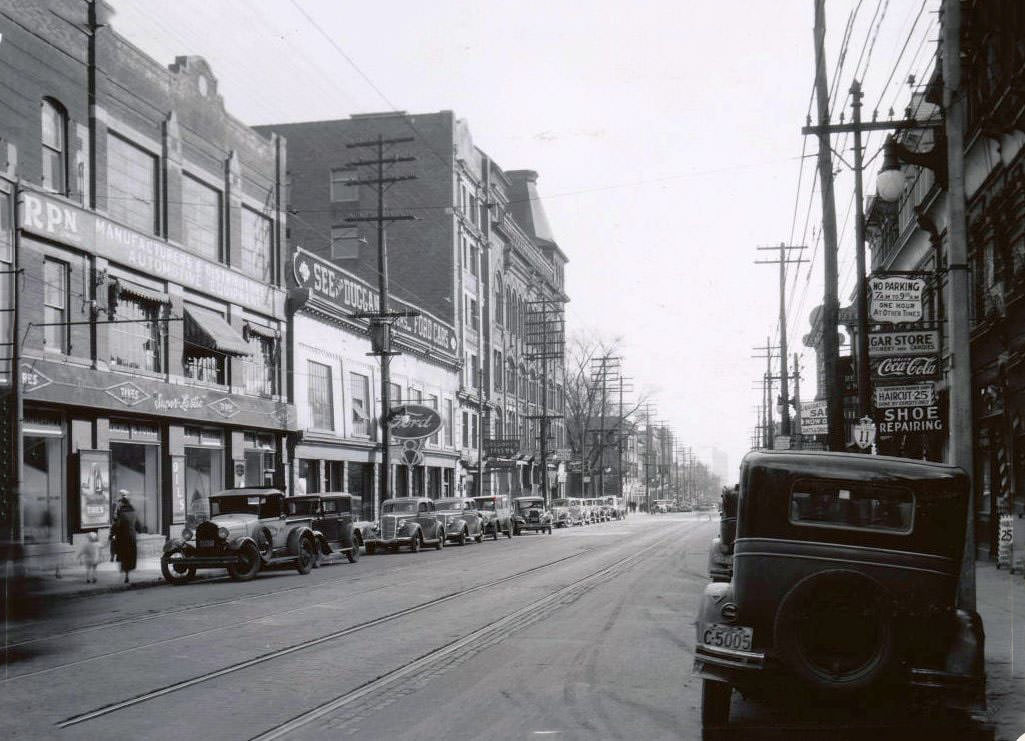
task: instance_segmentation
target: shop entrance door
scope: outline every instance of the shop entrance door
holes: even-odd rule
[[[64,502],[63,455],[63,438],[59,435],[49,436],[24,435],[22,496],[23,541],[35,543],[50,543],[63,541],[66,530]]]

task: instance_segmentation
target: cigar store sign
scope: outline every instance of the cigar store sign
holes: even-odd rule
[[[916,330],[897,332],[877,332],[869,334],[869,354],[871,358],[877,358],[918,354],[939,354],[939,332],[935,330]]]

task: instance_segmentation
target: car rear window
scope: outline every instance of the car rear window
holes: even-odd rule
[[[337,512],[337,501],[332,499],[323,499],[322,502],[322,509],[325,514],[329,514]]]
[[[874,484],[808,480],[799,480],[792,486],[789,518],[792,524],[859,529],[900,533],[909,533],[912,528],[914,497],[910,490],[894,486],[879,486]]]

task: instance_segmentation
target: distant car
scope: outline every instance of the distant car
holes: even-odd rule
[[[552,534],[553,520],[552,513],[547,510],[545,506],[544,498],[540,496],[529,496],[525,497],[518,497],[513,499],[513,535],[519,535],[527,531],[535,531]]]
[[[307,511],[289,513],[284,493],[278,489],[258,488],[238,488],[224,491],[209,497],[210,518],[198,524],[194,532],[186,528],[179,537],[167,541],[161,559],[161,570],[165,580],[172,584],[182,584],[193,578],[198,568],[225,568],[234,580],[247,580],[254,578],[261,568],[281,564],[294,564],[299,574],[309,574],[315,561],[316,537],[312,527],[314,516]]]
[[[708,567],[710,579],[714,582],[729,582],[732,577],[734,540],[736,536],[737,504],[739,489],[739,485],[733,489],[724,488],[721,496],[720,519],[720,532],[718,537],[714,538],[709,552]]]
[[[552,500],[551,510],[553,517],[553,522],[555,527],[568,527],[583,524],[579,500],[573,499],[561,498]]]
[[[509,495],[484,495],[473,498],[477,508],[485,518],[485,531],[491,533],[493,539],[497,540],[499,534],[503,533],[509,538],[513,537],[512,513]]]
[[[444,526],[439,517],[432,499],[421,497],[402,497],[386,499],[382,502],[376,541],[367,544],[368,554],[373,554],[378,547],[386,547],[395,553],[402,545],[408,545],[410,552],[417,552],[425,545],[432,545],[439,550],[444,547],[446,538]]]
[[[966,473],[954,466],[881,456],[806,451],[749,453],[742,461],[732,573],[728,582],[707,584],[697,610],[694,672],[702,678],[702,720],[707,727],[728,724],[732,690],[737,687],[747,700],[775,702],[781,697],[806,698],[820,705],[870,707],[872,695],[891,697],[909,706],[973,713],[985,705],[984,630],[978,613],[957,607],[956,598],[963,554],[970,487]]]
[[[481,543],[484,537],[484,519],[476,508],[476,504],[472,499],[464,498],[445,498],[435,500],[435,507],[438,518],[442,521],[447,539],[460,545],[464,545],[469,541]]]

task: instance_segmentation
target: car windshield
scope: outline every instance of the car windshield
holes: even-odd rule
[[[495,511],[496,508],[494,500],[488,499],[483,500],[475,500],[478,509],[482,510],[491,511]]]
[[[460,510],[467,509],[465,500],[457,499],[440,499],[435,502],[436,508],[438,510]]]
[[[552,503],[552,507],[568,507],[571,505],[567,499],[555,499]]]
[[[517,510],[524,511],[532,509],[543,509],[543,501],[518,501],[517,504]]]
[[[211,516],[225,515],[230,514],[258,514],[262,498],[258,496],[233,495],[229,496],[210,497],[210,512]]]
[[[387,514],[404,513],[416,513],[418,509],[418,501],[412,499],[408,500],[401,500],[386,502],[383,505],[383,513]]]

